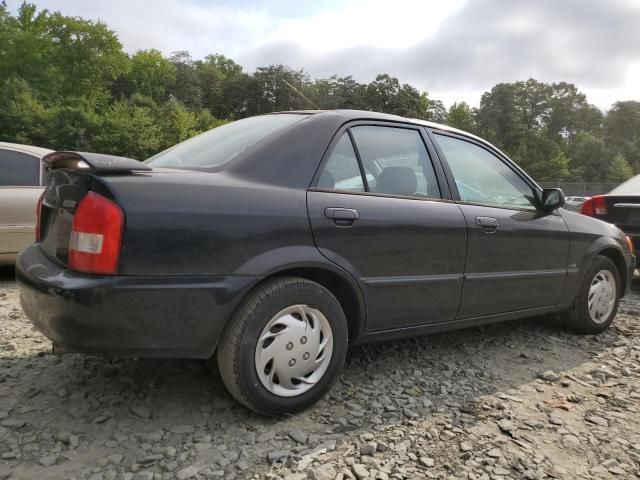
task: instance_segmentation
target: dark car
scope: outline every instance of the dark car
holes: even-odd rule
[[[270,114],[226,124],[160,153],[146,162],[95,154],[56,151],[45,158],[51,176],[39,209],[38,240],[19,256],[17,272],[23,307],[30,319],[60,350],[106,355],[209,358],[216,352],[222,378],[235,399],[257,412],[274,415],[301,410],[325,395],[344,362],[348,345],[423,334],[555,312],[573,331],[594,334],[605,330],[615,318],[619,299],[628,290],[635,261],[624,234],[612,225],[561,209],[564,197],[559,189],[543,190],[501,152],[482,139],[445,126],[383,114],[357,111],[319,111]]]
[[[633,244],[633,251],[638,261],[638,251],[640,251],[640,175],[637,175],[616,187],[607,194],[603,195],[595,195],[584,200],[580,209],[580,213],[614,224],[629,236]]]

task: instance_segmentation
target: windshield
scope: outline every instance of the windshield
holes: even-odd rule
[[[174,146],[144,161],[153,167],[206,169],[218,167],[232,160],[267,137],[305,118],[305,115],[295,114],[276,114],[252,117],[226,124],[208,131]]]
[[[628,180],[611,190],[608,194],[618,194],[616,195],[625,194],[640,194],[640,175],[637,175]]]

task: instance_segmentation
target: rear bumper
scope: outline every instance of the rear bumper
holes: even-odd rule
[[[110,356],[169,357],[208,358],[213,354],[219,337],[237,305],[258,278],[250,276],[138,277],[85,275],[69,271],[47,257],[37,245],[32,245],[19,255],[16,265],[16,273],[23,309],[32,323],[62,351],[73,351]]]

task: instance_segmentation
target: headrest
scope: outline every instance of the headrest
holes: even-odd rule
[[[416,193],[417,185],[417,180],[415,172],[411,167],[399,166],[384,168],[377,180],[376,191],[380,193],[400,195],[413,195]]]

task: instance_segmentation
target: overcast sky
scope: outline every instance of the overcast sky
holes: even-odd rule
[[[156,47],[166,54],[179,50],[189,50],[194,58],[201,58],[210,53],[221,53],[237,61],[249,72],[259,65],[282,63],[297,69],[302,67],[313,77],[324,77],[333,74],[352,75],[361,82],[371,81],[377,73],[388,73],[423,90],[449,104],[460,99],[477,106],[481,94],[497,83],[535,78],[544,81],[571,81],[586,93],[591,102],[606,110],[616,100],[640,99],[640,0],[316,0],[285,0],[274,2],[246,0],[34,0],[39,7],[103,21],[116,31],[127,52]],[[21,0],[8,0],[9,9],[16,10]]]

